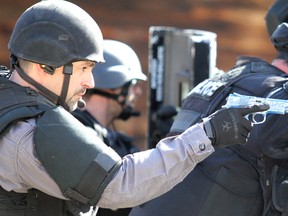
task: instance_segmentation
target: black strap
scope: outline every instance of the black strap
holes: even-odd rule
[[[38,83],[33,79],[26,74],[22,69],[17,66],[15,66],[15,68],[21,78],[32,85],[36,88],[43,94],[51,101],[56,104],[59,100],[59,96],[55,94],[51,91],[46,88]]]
[[[1,100],[0,107],[0,134],[4,133],[14,122],[24,119],[35,117],[46,111],[48,109],[55,105],[39,94],[33,90],[29,88],[20,86],[4,78],[0,78],[0,91],[1,95],[0,100]]]

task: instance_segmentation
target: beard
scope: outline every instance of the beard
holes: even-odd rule
[[[66,100],[66,103],[69,108],[70,113],[71,112],[78,108],[84,108],[86,104],[84,100],[78,95],[82,95],[86,93],[86,89],[82,88],[84,89],[82,89],[78,91],[76,91],[76,93],[71,98]]]
[[[78,105],[78,101],[80,100],[76,100],[72,98],[68,100],[67,99],[66,103],[68,107],[70,112],[75,111],[73,110],[77,109]]]

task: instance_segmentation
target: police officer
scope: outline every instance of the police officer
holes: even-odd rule
[[[265,16],[266,25],[269,35],[271,36],[277,27],[277,26],[283,22],[286,22],[288,19],[288,5],[286,0],[275,0],[274,2],[269,8]]]
[[[94,129],[108,146],[110,146],[122,157],[130,153],[134,153],[137,149],[132,143],[132,139],[123,133],[114,131],[113,121],[116,119],[126,120],[132,116],[139,116],[140,114],[135,108],[135,103],[142,94],[142,90],[139,85],[139,81],[144,81],[148,78],[142,71],[141,65],[138,57],[131,47],[119,41],[111,40],[104,40],[104,55],[105,63],[96,65],[93,69],[93,76],[95,84],[94,88],[88,89],[83,98],[86,104],[84,109],[78,109],[73,112],[73,115],[86,125]]]
[[[288,153],[287,149],[288,139],[288,131],[287,127],[288,115],[268,115],[266,121],[262,124],[254,125],[250,135],[245,145],[231,145],[225,148],[216,148],[215,153],[204,161],[198,164],[192,172],[179,184],[166,194],[132,209],[130,216],[150,216],[154,215],[161,216],[179,215],[184,216],[206,216],[211,215],[232,216],[257,216],[261,215],[268,216],[284,215],[288,211],[286,185],[288,173]],[[271,36],[272,42],[277,50],[277,58],[273,60],[271,64],[261,59],[253,57],[240,57],[233,68],[227,72],[206,80],[195,87],[184,100],[181,108],[170,130],[170,134],[176,134],[200,120],[201,117],[206,116],[218,109],[226,103],[227,96],[233,92],[245,95],[288,99],[287,89],[288,73],[288,23],[281,23]]]
[[[78,109],[73,112],[73,115],[85,125],[94,129],[104,142],[118,153],[122,157],[128,154],[140,151],[133,143],[133,138],[123,133],[116,131],[113,123],[115,119],[126,120],[132,116],[139,116],[140,113],[135,109],[135,103],[142,94],[142,90],[139,84],[140,81],[144,81],[147,79],[146,75],[142,72],[142,68],[138,57],[132,48],[126,44],[119,41],[105,39],[103,44],[104,46],[104,55],[105,63],[97,64],[92,71],[95,84],[94,88],[88,89],[83,98],[86,104],[84,109]],[[115,210],[112,210],[100,208],[97,215],[101,216],[102,215],[108,216],[109,215],[128,215],[131,208]]]
[[[224,109],[212,115],[204,121],[191,127],[180,135],[162,140],[155,149],[129,155],[121,159],[117,153],[102,142],[95,132],[87,128],[69,113],[75,109],[87,89],[95,87],[92,72],[94,65],[104,61],[102,44],[103,40],[101,32],[96,22],[82,9],[69,1],[42,1],[33,5],[24,12],[17,21],[9,41],[8,47],[11,53],[11,71],[6,78],[0,78],[0,108],[1,112],[0,123],[0,156],[1,213],[7,215],[84,215],[95,215],[97,211],[96,206],[108,208],[121,208],[134,206],[165,193],[182,180],[194,168],[196,164],[210,155],[215,150],[212,145],[221,146],[231,143],[243,143],[252,127],[251,122],[242,116],[268,108],[266,106],[255,106],[242,109]],[[223,121],[233,122],[231,130],[224,132],[220,126]],[[227,141],[220,138],[227,137]]]

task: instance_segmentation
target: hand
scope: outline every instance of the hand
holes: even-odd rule
[[[243,144],[245,143],[252,128],[252,122],[245,118],[245,115],[255,112],[265,111],[265,110],[269,109],[269,105],[264,104],[262,105],[255,105],[251,107],[247,108],[234,108],[228,109],[224,108],[217,111],[213,114],[208,117],[203,119],[204,127],[204,131],[205,129],[207,135],[215,146],[223,146],[233,144]]]

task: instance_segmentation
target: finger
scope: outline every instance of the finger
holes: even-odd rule
[[[246,119],[244,119],[243,123],[242,121],[242,126],[247,132],[252,130],[253,125],[252,122]]]
[[[239,135],[239,140],[241,143],[245,143],[249,136],[250,132],[249,128],[248,131],[246,128],[242,128],[241,133],[240,137]]]
[[[247,139],[245,136],[241,136],[238,141],[240,142],[237,144],[245,144]]]
[[[252,114],[250,113],[265,111],[269,109],[271,107],[267,104],[260,104],[258,105],[254,105],[250,107],[246,108],[240,108],[240,111],[243,116],[247,115],[248,114]]]
[[[246,130],[244,127],[241,133],[241,137],[242,135],[243,139],[246,139],[244,140],[248,139],[248,138],[250,134],[251,130]]]
[[[269,109],[270,107],[270,105],[268,104],[262,103],[264,104],[255,105],[251,108],[253,109],[253,108],[257,111],[255,112],[261,111],[265,111]]]

